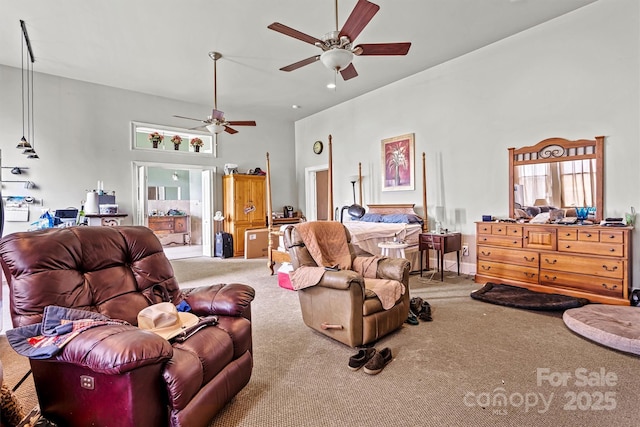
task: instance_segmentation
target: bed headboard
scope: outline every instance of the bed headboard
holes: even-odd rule
[[[414,211],[415,204],[368,204],[368,213],[387,214],[406,214],[419,215]]]

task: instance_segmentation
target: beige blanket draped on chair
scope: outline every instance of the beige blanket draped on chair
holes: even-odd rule
[[[365,257],[357,257],[352,261],[344,225],[338,222],[328,221],[316,221],[297,224],[296,229],[310,254],[316,263],[318,267],[300,266],[291,273],[291,281],[294,289],[298,290],[313,286],[319,283],[328,268],[336,268],[340,270],[354,270],[365,278],[365,288],[373,291],[380,300],[384,309],[390,309],[405,291],[403,283],[394,280],[376,278],[377,266],[378,262],[384,258],[379,256]]]

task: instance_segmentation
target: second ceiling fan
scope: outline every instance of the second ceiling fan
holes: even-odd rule
[[[327,33],[320,39],[314,37],[277,22],[271,24],[267,28],[316,46],[322,49],[323,53],[302,60],[281,68],[282,71],[292,71],[319,60],[328,68],[340,73],[345,81],[358,76],[358,74],[352,62],[353,56],[384,55],[407,55],[411,42],[361,44],[353,47],[354,41],[381,7],[366,0],[359,0],[340,31],[338,28],[338,0],[335,0],[336,30]]]
[[[217,60],[223,56],[219,53],[214,51],[208,53],[209,57],[214,61],[214,105],[211,116],[208,116],[207,119],[198,119],[176,115],[174,117],[203,122],[203,125],[190,129],[193,130],[207,130],[213,134],[218,134],[224,131],[230,134],[234,134],[238,132],[237,130],[232,128],[231,126],[256,126],[256,121],[229,121],[224,118],[224,113],[217,109]]]

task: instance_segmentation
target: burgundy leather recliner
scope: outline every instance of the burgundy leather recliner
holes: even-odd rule
[[[50,358],[30,361],[39,402],[43,415],[62,426],[207,426],[217,412],[249,382],[253,365],[250,304],[254,297],[254,289],[244,284],[219,284],[189,289],[180,289],[158,239],[149,228],[139,226],[97,227],[88,226],[15,233],[5,236],[0,242],[0,261],[10,288],[10,308],[13,326],[17,327],[41,322],[44,307],[52,305],[93,311],[132,324],[101,326],[86,330],[63,347],[61,352]],[[138,312],[158,299],[151,292],[156,283],[166,288],[174,305],[186,300],[197,316],[218,315],[218,325],[203,328],[182,343],[172,343],[151,332],[136,328]]]

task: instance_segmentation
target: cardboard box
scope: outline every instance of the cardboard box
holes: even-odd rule
[[[262,228],[260,229],[250,229],[245,231],[245,249],[244,258],[249,259],[265,257],[268,255],[268,228]]]
[[[293,270],[293,266],[289,263],[284,262],[281,266],[277,271],[278,281],[278,285],[283,288],[293,290],[293,286],[292,286],[289,273]]]

